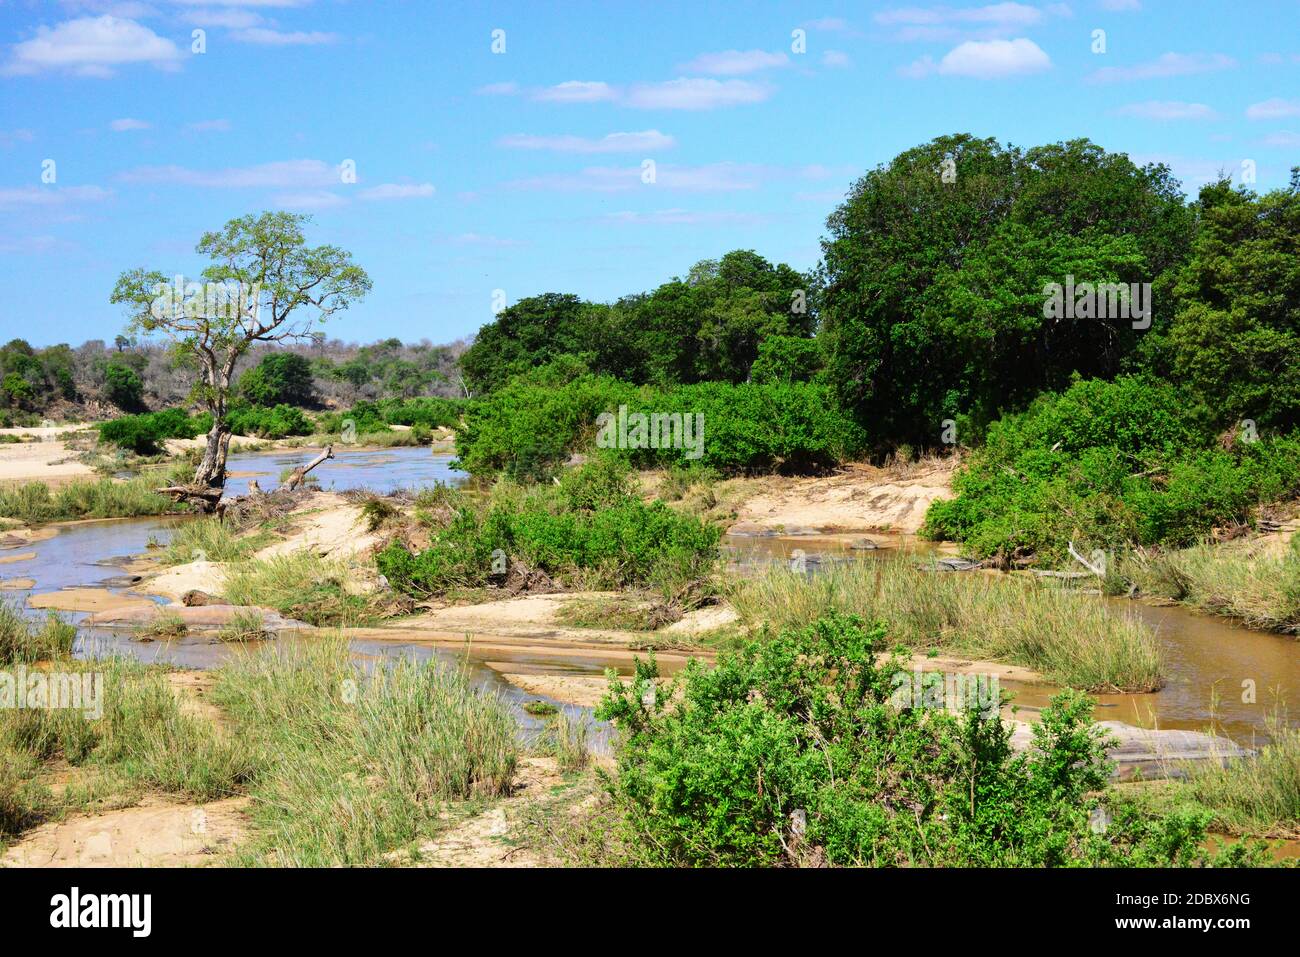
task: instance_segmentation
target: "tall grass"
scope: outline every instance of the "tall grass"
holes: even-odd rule
[[[777,630],[804,628],[832,611],[887,622],[889,641],[919,651],[935,649],[1003,660],[1033,668],[1057,683],[1091,691],[1152,691],[1162,686],[1160,649],[1153,632],[1135,617],[1112,608],[1100,597],[1083,595],[1026,581],[996,578],[981,574],[920,571],[904,558],[844,564],[810,577],[781,570],[734,584],[731,601],[743,620],[752,627],[768,622]]]
[[[236,659],[222,671],[214,697],[245,733],[262,738],[277,761],[252,789],[258,834],[240,856],[243,864],[318,866],[373,864],[434,826],[441,802],[502,795],[508,790],[517,759],[514,721],[501,699],[475,691],[463,673],[409,660],[378,666],[368,677],[352,659],[342,635],[308,643],[274,647]]]
[[[1220,616],[1239,620],[1248,627],[1300,635],[1300,537],[1296,537],[1288,553],[1282,556],[1250,555],[1227,546],[1202,544],[1185,549],[1125,556],[1119,563],[1118,574],[1137,585],[1142,592],[1177,601]]]
[[[35,482],[9,488],[0,488],[0,517],[13,518],[29,524],[92,518],[114,518],[159,515],[177,510],[173,501],[154,492],[157,479],[139,478],[121,482],[106,478],[94,481],[75,481],[52,491],[45,483]]]
[[[381,598],[348,592],[348,583],[359,578],[358,573],[348,562],[324,558],[304,550],[273,557],[236,563],[228,568],[224,588],[225,598],[233,604],[274,608],[282,614],[318,626],[342,625],[351,626],[362,625],[381,615]]]
[[[43,623],[37,624],[24,617],[18,608],[8,602],[0,601],[0,665],[19,663],[30,663],[46,660],[63,660],[70,656],[76,637],[76,627],[62,621],[55,613],[48,614]]]
[[[162,562],[166,564],[183,564],[198,560],[217,562],[232,562],[244,559],[269,542],[269,536],[261,534],[242,536],[233,528],[216,517],[205,517],[188,521],[178,527],[160,556]]]
[[[1186,778],[1179,790],[1216,814],[1219,825],[1230,829],[1257,832],[1282,832],[1292,835],[1300,834],[1300,728],[1288,727],[1275,715],[1268,726],[1272,740],[1253,757],[1236,760],[1224,765],[1207,762],[1187,762],[1185,768]]]

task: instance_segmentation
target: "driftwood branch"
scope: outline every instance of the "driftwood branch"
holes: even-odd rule
[[[303,482],[307,474],[323,462],[334,457],[332,445],[327,447],[318,456],[305,466],[300,466],[293,471],[282,487],[291,491],[296,490]]]

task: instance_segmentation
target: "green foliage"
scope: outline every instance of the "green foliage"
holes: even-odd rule
[[[233,434],[254,436],[267,439],[278,439],[290,436],[311,435],[315,428],[301,409],[293,405],[279,404],[272,407],[243,405],[232,406],[227,413],[227,421]]]
[[[642,387],[585,372],[574,360],[562,360],[514,379],[488,396],[470,401],[456,439],[459,466],[477,475],[503,472],[522,479],[548,478],[572,453],[602,447],[642,465],[691,465],[729,472],[777,469],[799,471],[821,468],[852,457],[865,447],[866,435],[836,405],[828,389],[815,383],[703,383],[662,389]],[[618,416],[625,405],[628,417],[646,416],[644,427],[638,433],[634,418],[628,418],[626,449]],[[702,415],[702,429],[697,429],[695,415]]]
[[[125,416],[97,425],[101,441],[141,455],[154,455],[162,452],[162,443],[167,439],[190,439],[207,432],[211,423],[210,416],[190,416],[183,410],[175,408],[152,413]]]
[[[785,265],[774,265],[750,250],[735,250],[719,259],[698,262],[686,277],[675,279],[646,294],[626,296],[612,305],[589,304],[572,295],[549,294],[525,299],[503,310],[494,321],[481,329],[473,345],[462,355],[461,366],[471,387],[480,395],[502,388],[514,377],[565,356],[580,358],[595,374],[638,383],[674,384],[718,380],[736,383],[745,381],[764,341],[771,336],[811,337],[815,319],[808,297],[811,285],[807,277]]]
[[[110,361],[105,371],[104,395],[109,401],[126,411],[135,411],[143,408],[143,382],[138,372],[130,366],[120,362]]]
[[[1177,306],[1168,335],[1169,366],[1176,379],[1187,384],[1207,415],[1222,426],[1247,418],[1260,425],[1288,429],[1300,426],[1300,258],[1295,255],[1300,238],[1300,174],[1294,174],[1290,187],[1258,196],[1245,189],[1234,191],[1225,181],[1205,187],[1200,194],[1201,217],[1190,260],[1180,272],[1172,290]]]
[[[766,338],[759,344],[757,357],[750,369],[750,381],[757,383],[785,383],[810,381],[821,368],[823,360],[820,343],[814,339],[774,335]]]
[[[596,715],[614,722],[621,734],[617,777],[608,784],[629,832],[629,842],[647,863],[664,865],[757,866],[823,861],[841,865],[1015,866],[1178,865],[1208,862],[1200,848],[1209,815],[1154,821],[1118,814],[1104,833],[1094,833],[1088,821],[1109,776],[1103,731],[1091,723],[1092,700],[1076,692],[1062,692],[1044,709],[1029,751],[1017,755],[1010,747],[1010,727],[970,709],[959,716],[937,709],[899,707],[891,698],[904,672],[898,659],[876,661],[884,650],[884,627],[863,628],[858,619],[831,616],[804,629],[750,642],[738,654],[721,656],[715,669],[692,661],[678,683],[653,691],[658,672],[655,662],[638,662],[636,679],[627,687],[614,676]]]
[[[264,356],[258,365],[245,372],[241,377],[238,384],[239,393],[254,406],[310,406],[316,401],[311,363],[307,358],[292,352],[276,352]]]
[[[876,441],[937,445],[944,419],[966,417],[979,429],[1002,412],[1024,407],[1040,390],[1065,388],[1073,372],[1089,377],[1114,375],[1142,337],[1127,320],[1045,319],[1043,288],[1050,282],[1152,282],[1181,259],[1191,238],[1192,219],[1167,168],[1136,167],[1123,154],[1110,154],[1084,139],[1025,150],[963,135],[941,137],[906,152],[864,176],[828,221],[820,315],[829,378],[845,406],[871,427]],[[956,174],[946,183],[941,172],[950,161]]]
[[[121,482],[106,478],[95,481],[75,481],[61,485],[53,491],[43,483],[30,483],[9,488],[0,488],[0,518],[13,518],[29,524],[97,518],[117,518],[164,514],[176,510],[175,502],[154,492],[157,480],[137,479]]]
[[[512,563],[592,587],[654,586],[673,592],[707,575],[718,556],[719,529],[671,510],[661,502],[646,503],[628,493],[626,480],[618,474],[617,467],[596,461],[565,477],[560,485],[516,492],[504,486],[485,502],[476,503],[463,496],[453,496],[441,507],[442,516],[426,550],[415,554],[397,542],[378,555],[378,567],[394,587],[416,596],[440,595],[455,587],[479,587],[500,579]]]
[[[1133,377],[1121,377],[1113,381],[1081,380],[1059,395],[1044,395],[1024,413],[1003,418],[990,428],[985,446],[975,452],[954,479],[955,499],[933,503],[927,517],[926,534],[963,541],[974,555],[1031,555],[1051,560],[1064,559],[1070,540],[1080,549],[1117,548],[1130,544],[1190,544],[1217,524],[1248,520],[1253,506],[1300,490],[1300,438],[1267,436],[1226,449],[1215,443],[1183,393],[1169,384]]]
[[[49,613],[43,623],[38,624],[29,620],[22,615],[21,609],[5,601],[0,601],[0,665],[64,659],[70,656],[77,633],[75,626],[66,623],[53,613]]]
[[[73,376],[73,358],[71,349],[65,343],[38,350],[22,339],[15,339],[0,347],[0,410],[9,409],[28,411],[42,410],[58,399],[75,399],[77,394]]]

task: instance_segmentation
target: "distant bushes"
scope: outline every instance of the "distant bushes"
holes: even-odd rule
[[[925,530],[928,535],[963,541],[973,554],[1060,560],[1071,540],[1081,549],[1120,547],[1130,543],[1189,545],[1216,525],[1247,520],[1252,507],[1300,490],[1300,437],[1260,436],[1257,441],[1239,437],[1220,445],[1211,430],[1187,411],[1186,399],[1170,384],[1125,376],[1113,381],[1081,380],[1062,393],[1041,396],[1025,413],[1005,417],[991,426],[986,441],[954,479],[956,498],[931,505]]]
[[[32,483],[0,490],[0,518],[12,518],[31,524],[45,522],[159,515],[178,510],[173,501],[155,493],[156,479],[139,478],[120,483],[106,478],[93,481],[75,481],[62,485],[53,491],[43,483]]]
[[[233,434],[269,439],[277,439],[293,436],[311,435],[314,430],[312,423],[299,407],[286,404],[278,404],[271,407],[239,405],[228,410],[227,419]]]
[[[573,453],[600,446],[619,449],[633,462],[642,466],[701,465],[729,473],[782,468],[796,472],[829,466],[858,454],[866,445],[866,433],[838,409],[828,391],[819,385],[803,382],[741,383],[712,382],[661,389],[638,387],[558,363],[515,378],[491,395],[471,401],[456,442],[461,467],[478,475],[504,472],[520,478],[546,478]]]
[[[387,432],[395,424],[428,431],[437,428],[455,428],[459,422],[464,402],[460,400],[435,397],[416,397],[407,399],[384,399],[377,402],[362,401],[345,411],[331,412],[319,417],[317,425],[320,431],[329,434],[341,433],[349,421],[356,434],[361,435]]]
[[[211,426],[210,415],[190,416],[181,409],[173,408],[157,412],[125,416],[98,425],[100,440],[131,452],[142,455],[154,455],[162,452],[162,443],[168,439],[190,439],[207,432]]]

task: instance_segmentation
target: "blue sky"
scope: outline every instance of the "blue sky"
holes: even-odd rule
[[[430,3],[407,0],[149,0],[145,2],[0,0],[0,280],[5,288],[0,337],[22,336],[37,344],[113,337],[124,321],[108,298],[118,273],[135,265],[193,274],[204,264],[192,252],[199,234],[243,213],[280,208],[311,213],[310,239],[349,248],[375,281],[372,295],[326,327],[336,338],[451,341],[489,322],[496,289],[510,301],[552,290],[603,300],[646,289],[735,247],[804,269],[816,263],[826,216],[859,173],[939,134],[967,132],[1025,146],[1084,136],[1140,161],[1168,161],[1191,194],[1221,168],[1239,179],[1250,160],[1259,190],[1284,185],[1300,157],[1300,0],[1262,0],[1225,9],[1213,0],[1074,0],[1068,3],[610,2]],[[47,160],[54,160],[55,182],[41,180]]]

